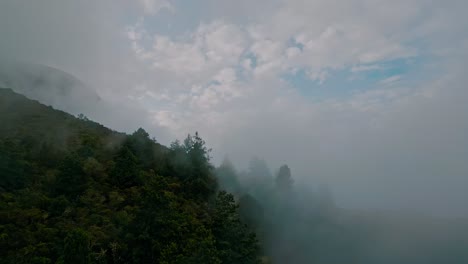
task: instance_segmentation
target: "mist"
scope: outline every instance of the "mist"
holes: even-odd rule
[[[255,229],[267,255],[273,263],[397,263],[461,263],[467,260],[468,256],[465,249],[468,242],[467,224],[465,218],[436,217],[412,210],[351,210],[344,208],[337,203],[329,185],[323,184],[311,188],[295,181],[293,170],[287,165],[283,165],[273,173],[263,159],[253,158],[245,171],[238,171],[229,160],[225,159],[216,171],[221,188],[234,194],[239,201],[241,216],[248,225]]]
[[[114,130],[130,133],[143,126],[160,144],[167,144],[197,130],[213,150],[211,162],[220,170],[228,159],[237,183],[219,181],[240,201],[247,195],[252,196],[265,213],[253,224],[274,263],[284,263],[292,254],[297,257],[293,263],[344,263],[460,263],[467,259],[461,247],[466,247],[468,234],[458,231],[466,229],[468,190],[468,79],[466,71],[468,37],[467,2],[454,0],[437,3],[430,1],[290,1],[262,0],[255,3],[202,0],[192,4],[177,0],[101,1],[21,1],[8,0],[0,2],[0,85],[74,115],[82,114]],[[293,179],[290,196],[279,198],[275,183],[279,168],[286,163]],[[263,172],[252,172],[252,160],[263,163]]]

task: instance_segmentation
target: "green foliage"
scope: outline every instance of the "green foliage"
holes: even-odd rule
[[[59,167],[59,172],[56,179],[55,186],[55,191],[56,195],[64,195],[71,199],[75,198],[79,195],[87,188],[88,178],[82,169],[82,165],[77,155],[67,155],[61,163]]]
[[[187,194],[191,194],[191,198],[201,201],[205,200],[214,194],[217,187],[216,177],[213,174],[213,166],[209,163],[210,159],[209,154],[211,150],[206,147],[205,142],[199,135],[197,131],[194,136],[188,135],[183,144],[178,141],[172,143],[169,155],[170,157],[169,166],[171,170],[171,174],[176,175],[182,182]]]
[[[23,161],[21,155],[17,150],[18,147],[14,145],[11,141],[7,140],[0,142],[0,170],[2,173],[2,177],[0,177],[0,189],[10,190],[17,189],[24,187],[27,181],[27,176],[28,172],[27,167],[27,163]]]
[[[119,151],[116,156],[114,160],[114,167],[110,173],[110,177],[111,183],[122,188],[134,186],[137,184],[139,171],[138,165],[138,161],[136,157],[125,144]]]
[[[89,237],[89,236],[84,230],[80,229],[72,229],[64,239],[63,262],[65,263],[86,264],[90,263]]]
[[[236,204],[230,195],[223,193],[216,196],[217,186],[205,141],[197,133],[185,139],[183,144],[176,142],[169,148],[160,145],[141,128],[131,135],[114,132],[82,116],[78,118],[42,105],[5,89],[0,89],[0,188],[0,263],[200,263],[255,263],[257,256],[257,242],[252,232],[241,222]]]
[[[232,195],[225,192],[224,190],[218,193],[215,203],[215,207],[212,230],[216,238],[216,246],[220,253],[220,259],[222,263],[259,263],[257,242],[255,234],[248,229],[247,225],[241,222],[238,210],[238,205],[236,204]]]

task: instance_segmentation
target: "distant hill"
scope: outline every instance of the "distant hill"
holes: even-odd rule
[[[95,89],[81,81],[73,75],[62,70],[44,65],[20,63],[9,63],[1,61],[0,64],[0,87],[9,88],[15,92],[23,95],[30,99],[35,100],[47,106],[52,106],[54,109],[61,110],[76,116],[80,114],[84,114],[91,119],[96,120],[108,127],[122,131],[129,132],[138,127],[144,126],[153,133],[157,133],[160,140],[167,142],[172,139],[170,134],[167,128],[155,124],[145,109],[138,106],[119,101],[115,101],[110,98],[105,99],[101,98]]]

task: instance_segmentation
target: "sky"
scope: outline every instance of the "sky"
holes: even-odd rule
[[[325,182],[331,185],[339,205],[351,208],[373,208],[418,210],[434,214],[468,215],[468,104],[467,74],[468,48],[468,1],[459,0],[436,1],[426,0],[269,0],[247,1],[204,0],[194,1],[170,0],[112,0],[93,1],[49,0],[36,1],[1,0],[0,5],[0,59],[4,62],[15,61],[42,64],[68,72],[96,91],[100,98],[109,103],[107,110],[88,114],[90,118],[119,130],[131,132],[142,126],[163,145],[197,130],[213,150],[213,162],[217,165],[226,155],[242,168],[252,156],[263,157],[273,169],[285,163],[290,166],[297,184],[313,186]]]

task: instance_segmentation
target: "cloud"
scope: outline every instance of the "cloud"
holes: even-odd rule
[[[394,83],[400,80],[403,77],[400,75],[395,75],[384,79],[380,81],[380,84],[384,85],[388,85],[389,84]]]
[[[246,50],[247,33],[237,26],[220,21],[215,21],[208,24],[200,24],[196,30],[177,39],[157,34],[150,36],[137,25],[128,28],[127,37],[131,42],[135,56],[140,60],[146,63],[156,74],[168,76],[168,84],[171,88],[168,92],[167,101],[179,100],[180,104],[185,102],[190,109],[203,109],[208,110],[243,94],[242,88],[238,86],[240,78],[236,68],[240,66],[241,61]],[[150,40],[151,45],[144,47],[144,40]]]
[[[430,210],[464,210],[460,197],[466,198],[465,182],[467,141],[462,132],[467,130],[465,75],[462,70],[468,57],[465,47],[468,42],[466,31],[465,1],[452,0],[436,3],[420,0],[384,0],[318,1],[296,0],[223,1],[203,0],[193,2],[171,1],[89,1],[69,2],[50,0],[24,4],[20,1],[7,0],[0,3],[0,57],[50,65],[71,73],[97,90],[100,97],[119,108],[126,106],[126,115],[100,115],[100,123],[112,118],[119,127],[131,131],[136,122],[148,128],[149,132],[165,144],[197,129],[215,151],[215,163],[227,153],[238,164],[245,164],[249,156],[260,155],[275,165],[287,162],[292,168],[299,183],[314,184],[319,181],[331,181],[340,199],[349,206],[421,207]],[[309,91],[334,88],[330,96],[322,99],[307,95],[283,76],[290,75],[299,78],[298,72],[304,72],[303,86]],[[407,71],[398,73],[392,62],[407,61]],[[438,200],[429,194],[434,188],[447,198]],[[162,127],[171,133],[161,138]],[[346,74],[358,75],[362,78],[348,78]]]
[[[360,65],[354,66],[351,68],[351,72],[355,73],[360,72],[371,71],[384,69],[383,68],[381,65],[377,65],[373,64],[375,65]]]
[[[439,108],[446,116],[459,115],[455,109],[448,110],[443,106],[457,96],[463,98],[461,75],[449,75],[455,66],[442,63],[457,60],[446,54],[441,58],[431,57],[440,36],[445,34],[435,27],[419,31],[422,25],[437,23],[445,28],[447,22],[442,20],[433,21],[431,13],[441,17],[451,17],[451,3],[445,11],[435,10],[422,1],[380,1],[376,3],[365,1],[338,2],[332,1],[287,1],[280,4],[267,15],[263,15],[261,8],[253,11],[258,15],[242,23],[235,23],[236,19],[216,20],[210,23],[203,22],[190,32],[177,36],[154,35],[158,38],[167,37],[168,45],[158,49],[150,49],[161,64],[155,71],[177,76],[176,80],[182,88],[187,82],[187,89],[176,89],[175,95],[183,94],[190,107],[181,111],[176,107],[169,110],[174,133],[183,130],[178,124],[184,124],[185,130],[199,130],[213,146],[217,157],[228,154],[239,164],[246,164],[249,157],[256,154],[264,157],[273,164],[287,162],[293,167],[299,182],[313,183],[323,181],[331,182],[347,206],[377,206],[422,208],[433,211],[444,210],[453,212],[461,209],[462,205],[454,197],[443,201],[428,198],[431,189],[442,181],[446,172],[455,177],[443,182],[448,190],[450,184],[463,182],[451,167],[449,160],[460,165],[460,156],[455,155],[459,150],[433,143],[441,141],[446,127],[457,127],[462,131],[468,125],[460,119],[453,123],[429,122]],[[351,95],[319,101],[304,98],[292,85],[281,78],[283,74],[303,70],[311,81],[322,83],[334,80],[336,71],[346,70],[352,73],[359,73],[386,70],[384,65],[402,59],[406,61],[422,57],[436,64],[436,68],[430,71],[437,80],[396,74],[391,71],[374,81],[370,89],[352,91]],[[219,77],[223,68],[231,77],[225,84]],[[237,94],[223,99],[220,87]],[[207,35],[217,36],[213,42],[223,44],[207,46]],[[461,146],[467,143],[458,133],[454,140]],[[189,68],[179,61],[179,56],[191,61]],[[439,160],[438,149],[450,157]],[[463,194],[463,189],[458,188],[453,197]],[[458,166],[457,172],[466,171],[466,167]],[[386,186],[393,186],[394,192],[386,190]],[[211,34],[218,31],[230,34]],[[240,12],[231,17],[243,16]],[[420,10],[429,10],[427,15]],[[422,67],[419,71],[430,70]],[[424,140],[418,137],[425,134]],[[227,50],[215,48],[222,46]]]
[[[323,83],[327,78],[329,75],[330,74],[326,71],[322,71],[318,72],[309,72],[308,75],[309,78],[314,81],[318,81],[320,83],[318,84],[323,84]]]
[[[147,60],[158,70],[166,70],[170,72],[175,72],[180,75],[198,75],[206,70],[212,72],[216,70],[217,66],[221,66],[237,65],[240,56],[244,50],[245,35],[236,26],[219,22],[213,22],[209,24],[201,24],[196,31],[184,36],[181,40],[175,41],[169,37],[157,34],[152,37],[152,46],[146,49],[138,41],[142,38],[134,38],[136,31],[131,29],[128,33],[129,38],[138,48],[135,53],[140,59]]]
[[[170,2],[171,1],[165,0],[138,0],[143,8],[143,9],[146,14],[153,15],[157,14],[161,9],[165,8],[169,10],[173,11],[173,7]]]

